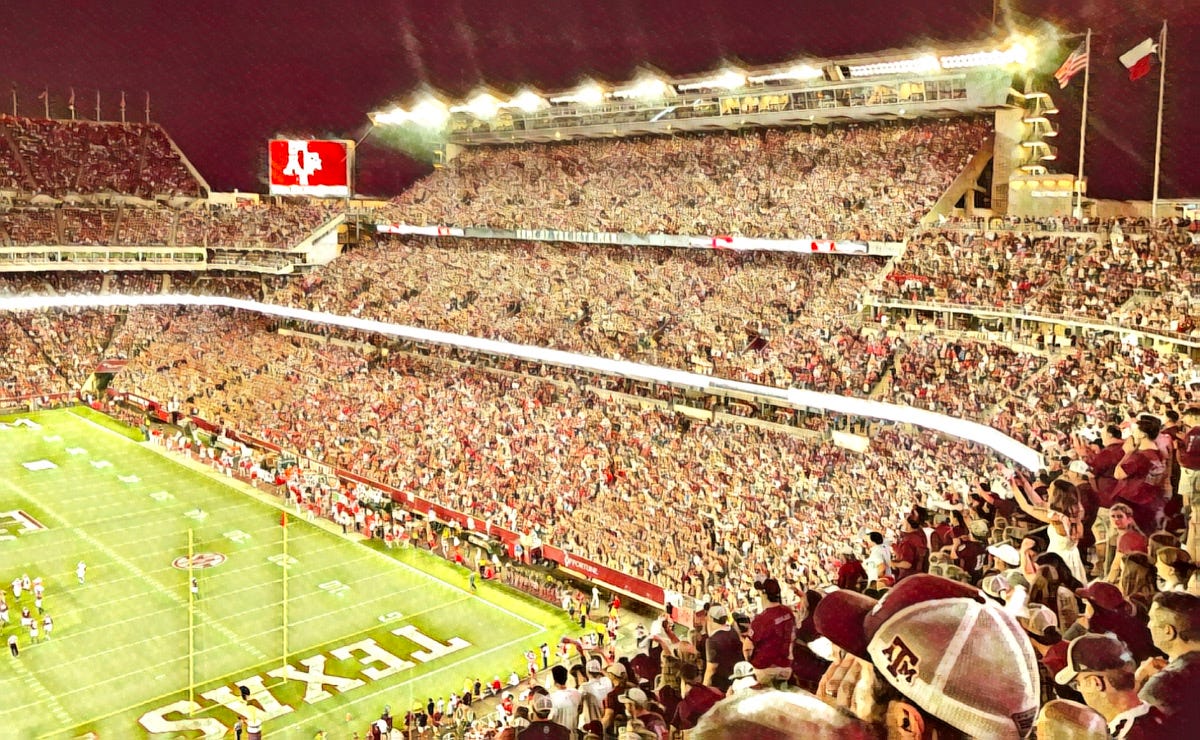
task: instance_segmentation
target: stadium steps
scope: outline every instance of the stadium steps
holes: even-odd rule
[[[1142,289],[1135,289],[1129,299],[1124,302],[1114,313],[1117,315],[1127,315],[1146,303],[1158,297],[1159,293]]]
[[[878,400],[885,399],[891,395],[894,378],[894,368],[889,366],[881,376],[868,395],[868,399],[873,400]]]
[[[921,225],[927,225],[935,222],[940,215],[949,215],[953,210],[957,202],[970,190],[975,188],[978,180],[993,157],[995,135],[991,132],[963,169],[939,198],[931,209],[921,218]]]
[[[11,131],[6,124],[0,121],[0,131],[3,135],[3,139],[13,154],[20,167],[21,173],[30,192],[37,191],[36,182],[33,177],[31,171],[20,150],[13,136]]]
[[[172,137],[157,123],[149,124],[160,130],[174,153],[177,155],[184,166],[195,180],[199,183],[201,190],[201,197],[207,197],[212,191],[211,187],[182,151]],[[170,245],[174,246],[173,239]]]
[[[121,307],[113,312],[114,321],[106,338],[99,354],[101,358],[105,357],[109,348],[118,334],[123,328],[127,322],[129,309],[128,307]]]
[[[53,370],[53,372],[63,378],[67,378],[67,376],[43,346],[40,335],[31,328],[24,319],[18,318],[16,322],[31,344],[37,348],[38,352],[45,361],[46,365]]]

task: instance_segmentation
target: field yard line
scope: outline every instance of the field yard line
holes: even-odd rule
[[[17,676],[32,688],[33,692],[43,697],[39,700],[39,704],[46,704],[59,722],[74,723],[73,719],[53,693],[49,691],[23,663],[19,657],[12,659],[13,669]],[[0,712],[0,718],[6,714],[30,710],[29,706],[17,706],[12,709]]]
[[[106,529],[106,536],[110,534],[114,534],[132,529],[145,528],[150,524],[146,522],[142,522],[127,527]],[[127,519],[129,515],[127,513],[122,515],[96,520],[88,520],[87,526],[99,526],[109,521]],[[222,511],[229,511],[245,505],[251,505],[253,502],[244,502],[241,504],[236,504],[232,506],[222,508]],[[155,537],[148,538],[147,541],[167,536],[178,536],[179,533],[168,533]],[[22,551],[42,545],[35,545],[30,548],[21,547]],[[147,510],[147,514],[156,513]],[[53,543],[45,543],[47,547]]]
[[[242,554],[266,547],[278,547],[280,543],[265,543],[237,550],[237,554]],[[23,545],[20,549],[23,554],[41,547],[61,547],[61,543],[45,543],[41,545],[27,546]],[[49,574],[43,577],[61,578],[68,581],[67,576],[74,576],[75,571],[71,570],[66,572]],[[342,546],[340,544],[329,547],[324,547],[305,554],[309,556]],[[105,584],[119,583],[125,580],[138,578],[138,576],[128,576],[126,577],[104,581]],[[145,571],[148,575],[171,570],[172,566]],[[140,540],[138,542],[146,542],[168,536],[178,536],[178,532]],[[249,532],[252,537],[256,533],[269,532],[277,528],[273,526]],[[222,570],[221,573],[239,572],[247,568],[238,568],[229,570]],[[124,529],[133,529],[146,526],[145,523]],[[106,530],[106,535],[123,530]],[[102,603],[112,603],[116,600],[110,600]]]
[[[126,622],[135,621],[159,614],[171,613],[173,609],[155,609],[154,612],[143,612],[130,618],[117,621],[109,621],[100,626],[87,628],[89,630],[79,630],[70,632],[63,634],[59,641],[80,637],[90,632],[105,631],[112,630],[113,627],[126,624]],[[266,583],[258,583],[246,586],[246,588],[238,589],[231,591],[222,591],[215,596],[222,598],[227,598],[243,591],[250,591],[258,589],[265,585],[271,585],[283,583],[283,578]],[[251,614],[259,610],[266,609],[276,606],[278,602],[273,602],[261,607],[255,607],[252,609],[247,609],[238,614]],[[420,584],[407,589],[403,589],[396,591],[391,591],[389,595],[394,596],[400,595],[416,589],[422,588],[425,584]],[[288,603],[292,603],[311,596],[313,594],[295,594],[297,595],[288,597]],[[378,578],[386,576],[391,576],[391,573],[377,573],[372,576],[368,576],[361,581],[364,582],[373,578]],[[93,652],[86,657],[93,657],[97,655],[103,655],[103,652]],[[338,563],[328,567],[336,567],[343,564]],[[72,661],[64,664],[69,667],[71,663],[78,661]],[[292,624],[304,624],[303,620]],[[169,632],[166,634],[174,634],[177,632]],[[318,570],[324,570],[324,568],[318,568]],[[92,604],[88,604],[90,609]]]
[[[66,668],[76,664],[83,664],[93,659],[110,653],[127,650],[135,654],[142,654],[138,646],[165,638],[187,633],[185,629],[160,634],[134,643],[87,654],[84,661],[75,661],[59,664],[59,667]],[[355,612],[359,606],[386,599],[390,599],[405,593],[421,588],[421,586],[416,586],[411,588],[393,592],[365,601],[354,601]],[[337,610],[320,614],[290,623],[289,628],[308,623],[320,619],[326,619],[347,609],[340,606]],[[253,639],[271,634],[282,629],[282,624],[271,629],[248,635],[245,639]],[[216,645],[196,651],[196,655],[200,655],[210,651],[224,649],[225,645]],[[182,655],[155,665],[166,665],[177,660],[186,659],[187,655]],[[416,614],[403,616],[397,623],[402,622],[425,612],[417,612]],[[277,606],[277,604],[269,604],[243,613]],[[143,672],[139,670],[119,677],[126,677]],[[103,629],[107,629],[122,622],[106,624]],[[295,601],[302,596],[289,598],[289,603]],[[383,623],[373,626],[369,630],[378,629]],[[104,683],[114,680],[110,678],[98,683]],[[97,683],[93,682],[87,688],[93,688]],[[77,636],[76,632],[69,636]],[[446,603],[460,603],[458,601]],[[30,647],[38,647],[38,644]],[[132,620],[122,620],[126,622]],[[444,605],[435,608],[440,608]]]
[[[45,502],[39,503],[21,488],[7,480],[0,479],[2,484],[32,504],[36,504],[42,509],[93,547],[136,575],[140,576],[149,584],[183,607],[187,607],[187,601],[173,590],[164,587],[131,562],[99,540],[89,534],[81,527],[71,527],[68,519],[60,515]],[[256,657],[261,655],[264,660],[267,656],[252,646],[242,643],[234,633],[218,621],[208,619],[206,614],[206,621],[212,622],[215,629],[233,644],[241,646]],[[197,613],[204,614],[198,608]]]
[[[358,637],[392,625],[401,624],[418,616],[450,606],[458,605],[472,597],[467,597],[445,603],[414,613],[392,623],[385,625],[381,624],[366,628],[320,643],[320,645],[336,644],[346,644]],[[79,724],[93,724],[141,706],[158,702],[181,693],[187,688],[181,688],[146,700],[134,705],[125,707],[100,717],[89,719]],[[264,665],[260,663],[258,666],[254,666],[211,679],[206,679],[198,682],[198,686],[216,685],[217,682],[225,682],[236,675],[245,678],[258,674],[246,674],[245,671]],[[139,674],[142,671],[136,671],[109,678],[100,683],[105,683],[118,679],[122,679]],[[181,660],[185,660],[187,656],[185,654],[156,665],[166,665]],[[70,691],[59,696],[66,696],[80,691],[92,689],[96,684],[91,685]],[[199,654],[208,650],[218,649],[223,646],[214,646],[196,653]],[[478,657],[490,653],[492,649],[488,651],[471,657]],[[302,654],[307,651],[296,651],[293,655]],[[537,632],[519,639],[524,640]],[[216,704],[208,708],[213,708],[223,705]],[[202,709],[197,714],[208,710]],[[127,646],[131,649],[137,645]],[[541,631],[547,631],[543,627]]]
[[[394,563],[434,581],[438,584],[450,589],[471,596],[475,596],[465,588],[455,585],[428,574],[413,566],[391,557],[385,553],[367,546],[368,551],[382,558],[386,561]],[[482,599],[489,607],[506,614],[528,625],[545,629],[542,625],[517,614],[486,599]]]
[[[179,504],[170,504],[158,507],[158,513],[163,513],[177,506],[190,506],[194,509],[200,509],[199,505],[190,501],[179,501]],[[110,517],[105,517],[102,519],[93,519],[87,523],[94,526],[109,522],[113,522],[117,519],[124,519],[128,517],[128,512],[121,515]],[[223,507],[222,511],[232,511],[252,502],[250,501],[245,501],[241,504],[234,504],[227,507]],[[120,531],[137,527],[145,527],[145,523],[133,525],[128,527],[109,531]]]
[[[439,585],[468,595],[472,595],[467,589],[447,582],[423,572],[415,567],[391,557],[386,554],[368,546],[366,549],[387,561],[419,574]],[[492,602],[487,600],[489,606],[528,625],[541,628],[541,625]],[[294,514],[288,504],[276,501],[274,497],[267,494],[262,497],[250,496],[253,498],[282,511],[287,511]],[[147,449],[153,449],[163,456],[174,461],[181,466],[189,467],[177,459],[177,453],[158,449],[155,445]],[[250,495],[238,487],[230,486],[230,488],[244,495]],[[146,447],[154,443],[141,443]],[[341,535],[345,538],[356,542],[346,535]]]

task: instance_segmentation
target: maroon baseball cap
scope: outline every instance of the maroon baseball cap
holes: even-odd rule
[[[768,578],[755,584],[756,588],[764,593],[769,597],[779,597],[781,594],[781,589],[778,580],[774,578]]]
[[[853,591],[839,589],[825,596],[817,606],[814,613],[814,624],[818,632],[839,647],[865,660],[871,660],[867,648],[873,636],[885,622],[898,612],[917,603],[952,598],[969,598],[984,603],[986,599],[981,591],[974,587],[954,580],[927,574],[916,574],[903,579],[878,601]]]
[[[1070,642],[1063,640],[1050,647],[1042,658],[1042,662],[1049,671],[1052,676],[1057,674],[1067,666],[1067,654]]]
[[[1088,584],[1085,588],[1075,590],[1077,597],[1090,601],[1097,608],[1113,612],[1129,612],[1131,606],[1117,586],[1102,580],[1097,579]]]
[[[1133,668],[1135,661],[1124,643],[1111,633],[1099,634],[1089,633],[1076,638],[1070,644],[1066,653],[1066,665],[1055,676],[1055,681],[1060,684],[1069,684],[1079,673],[1094,672],[1102,672],[1124,668]]]
[[[1149,553],[1149,540],[1143,533],[1131,530],[1122,534],[1118,540],[1117,548],[1119,553],[1127,554],[1136,552]]]

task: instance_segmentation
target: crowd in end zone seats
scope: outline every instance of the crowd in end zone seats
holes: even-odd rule
[[[594,140],[556,144],[467,147],[447,167],[416,183],[383,211],[387,220],[419,224],[708,235],[738,235],[754,237],[902,240],[915,221],[927,211],[986,140],[990,126],[984,119],[953,119],[942,121],[899,122],[709,134]]]
[[[1200,272],[1200,249],[1188,222],[1186,226],[1163,222],[1160,227],[1126,235],[1119,227],[1088,235],[1033,235],[1018,231],[993,231],[957,229],[932,229],[918,233],[881,289],[884,298],[998,308],[1076,318],[1198,337],[1199,296],[1192,294]]]
[[[159,196],[201,196],[201,185],[172,145],[164,130],[156,124],[50,120],[0,115],[0,190],[12,190],[22,193],[60,197],[65,195],[110,192],[147,198]]]
[[[163,206],[93,206],[50,208],[24,205],[0,213],[0,246],[163,246],[285,250],[294,247],[338,213],[341,207],[337,204],[285,204],[204,205],[179,210]]]

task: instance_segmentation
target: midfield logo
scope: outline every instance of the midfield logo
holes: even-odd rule
[[[17,535],[24,535],[43,530],[47,528],[28,514],[19,510],[12,511],[0,511],[0,542],[15,540]]]

